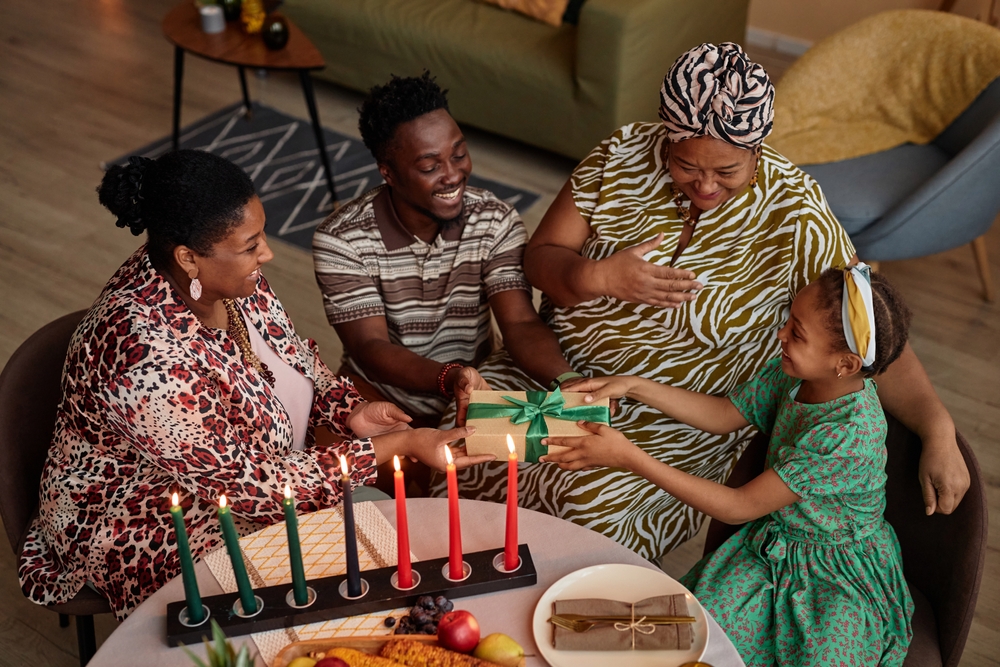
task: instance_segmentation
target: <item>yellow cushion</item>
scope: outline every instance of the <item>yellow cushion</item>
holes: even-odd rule
[[[766,142],[796,164],[818,164],[849,159],[884,151],[906,143],[927,144],[957,118],[993,80],[1000,76],[1000,29],[964,17],[930,10],[903,10],[880,13],[851,26],[815,45],[786,72],[776,88],[774,130]]]
[[[541,21],[557,27],[562,24],[562,19],[570,0],[484,0],[482,1],[506,9],[516,11]]]

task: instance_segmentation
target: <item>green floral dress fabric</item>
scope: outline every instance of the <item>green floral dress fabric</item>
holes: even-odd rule
[[[766,364],[755,378],[736,388],[729,396],[742,415],[757,428],[772,433],[766,462],[801,500],[750,523],[696,565],[682,580],[725,630],[748,667],[778,665],[902,665],[910,641],[913,604],[904,578],[899,544],[893,529],[883,518],[885,503],[886,423],[873,380],[865,380],[865,389],[822,404],[803,404],[795,399],[800,381],[784,374],[778,358]]]

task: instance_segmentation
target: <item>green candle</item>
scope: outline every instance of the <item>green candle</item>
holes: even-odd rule
[[[189,545],[182,509],[179,504],[179,494],[175,492],[172,496],[172,505],[170,510],[175,528],[177,540],[177,545],[188,612],[188,619],[192,624],[197,625],[204,621],[204,610],[194,571],[194,567]]]
[[[305,605],[308,601],[308,593],[301,552],[295,508],[290,487],[286,485],[284,489],[285,498],[283,502],[286,525],[286,529],[295,604],[301,606]]]
[[[229,554],[236,580],[244,614],[249,615],[257,613],[257,606],[255,596],[243,560],[242,553],[239,546],[239,538],[229,509],[227,505],[226,495],[220,495],[218,516],[227,550]]]

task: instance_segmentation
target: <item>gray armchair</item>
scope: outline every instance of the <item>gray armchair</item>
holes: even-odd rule
[[[799,166],[818,181],[833,211],[850,236],[860,258],[866,261],[896,260],[920,257],[951,249],[971,242],[986,301],[992,301],[992,285],[983,236],[990,228],[1000,209],[1000,81],[999,77],[949,126],[928,145],[907,144],[875,154],[831,163]]]

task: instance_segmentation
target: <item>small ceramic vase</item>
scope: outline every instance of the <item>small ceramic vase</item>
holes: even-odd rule
[[[269,49],[278,50],[285,47],[289,38],[289,30],[287,22],[281,15],[275,14],[271,14],[265,20],[262,31],[262,37],[265,44]]]
[[[241,0],[218,0],[223,9],[224,15],[226,21],[234,21],[240,18],[241,8]]]

